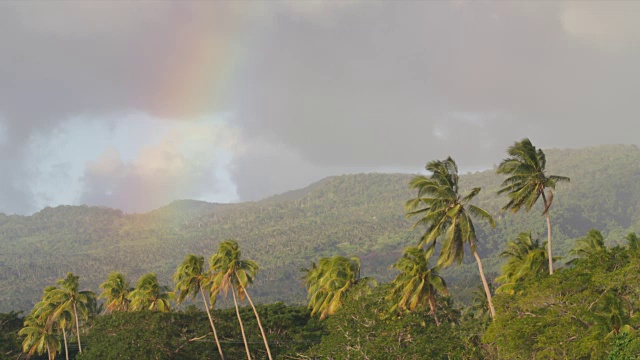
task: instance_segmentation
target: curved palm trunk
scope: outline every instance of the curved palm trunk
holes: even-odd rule
[[[249,350],[243,325],[239,311],[237,300],[235,292],[235,289],[231,288],[235,307],[237,316],[239,321],[241,331],[246,351],[248,359],[249,360],[251,360],[250,352]]]
[[[62,328],[63,332],[63,337],[65,349],[65,356],[66,360],[69,360],[68,349],[67,343],[66,332],[64,325]]]
[[[474,249],[473,254],[476,259],[478,266],[480,275],[486,295],[492,319],[496,318],[495,317],[495,310],[492,301],[492,297],[487,281],[485,277],[483,268],[481,260],[479,256],[475,250]]]
[[[206,310],[213,333],[219,352],[221,359],[224,360],[224,356],[221,348],[217,334],[212,318],[207,300],[203,290],[201,286],[200,290],[205,306],[205,310]]]
[[[50,360],[54,360],[54,358],[52,356],[50,346],[48,342],[47,343],[47,349],[48,359]]]
[[[550,203],[549,204],[543,190],[542,192],[542,196],[546,211],[545,212],[547,225],[548,235],[548,243],[547,241],[548,249],[548,253],[549,271],[550,275],[553,275],[553,267],[552,244],[552,230],[549,211]]]
[[[252,308],[257,320],[258,325],[260,329],[266,349],[269,360],[272,360],[272,358],[270,350],[264,330],[261,324],[260,318],[256,309],[248,293],[244,287],[243,288],[243,289],[248,300]]]
[[[429,303],[432,315],[433,315],[437,327],[439,326],[439,322],[436,313],[436,305],[435,298],[432,293],[429,296]]]
[[[75,318],[76,330],[78,345],[79,351],[81,354],[82,350],[80,338],[79,321],[78,323],[77,309],[75,301],[74,303],[73,301],[74,318]]]

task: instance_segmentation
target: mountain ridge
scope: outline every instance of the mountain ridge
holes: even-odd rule
[[[170,284],[171,275],[186,253],[194,253],[209,258],[220,242],[230,237],[238,240],[246,257],[253,258],[262,267],[255,286],[256,299],[262,302],[278,300],[293,303],[304,302],[305,294],[299,280],[299,269],[322,256],[339,254],[361,256],[364,274],[376,276],[380,281],[387,281],[395,275],[388,267],[407,245],[416,243],[421,229],[411,230],[413,222],[405,217],[404,203],[414,195],[406,186],[414,174],[384,174],[370,173],[327,177],[304,188],[248,203],[217,204],[191,200],[181,200],[143,214],[126,214],[117,209],[67,205],[44,209],[30,216],[0,215],[0,286],[7,291],[0,295],[0,311],[28,309],[39,297],[43,288],[71,271],[80,276],[84,287],[97,291],[97,287],[111,271],[122,271],[134,285],[139,276],[147,272],[156,272],[163,283]],[[546,149],[549,174],[572,176],[571,184],[559,184],[551,213],[554,230],[554,250],[560,256],[567,256],[573,240],[592,228],[599,228],[607,237],[608,244],[620,244],[627,231],[640,231],[640,150],[635,146],[615,145],[581,149]],[[529,213],[510,214],[499,212],[505,198],[494,195],[503,179],[490,170],[461,175],[461,186],[466,189],[477,186],[483,187],[476,202],[496,216],[498,224],[496,230],[479,223],[479,252],[486,260],[485,266],[491,279],[498,272],[502,260],[497,256],[517,233],[530,230],[539,238],[545,237],[545,224],[538,208]],[[447,269],[443,272],[462,301],[478,275],[474,264],[466,262],[461,266]]]

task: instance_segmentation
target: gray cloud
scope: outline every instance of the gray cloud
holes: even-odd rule
[[[401,166],[419,169],[426,161],[452,154],[464,167],[488,166],[499,161],[506,146],[525,135],[545,147],[571,147],[605,143],[637,143],[635,134],[638,111],[633,99],[634,89],[640,86],[638,70],[639,41],[637,19],[640,7],[631,2],[607,3],[595,8],[577,3],[385,2],[340,10],[326,23],[310,22],[282,15],[271,23],[254,54],[255,60],[244,69],[237,104],[244,126],[251,134],[289,145],[310,163],[320,166]],[[613,8],[606,16],[600,16],[600,7]],[[617,30],[602,34],[598,31],[610,26]],[[616,51],[611,51],[609,41],[617,43]],[[247,174],[253,167],[246,165]]]
[[[511,141],[527,136],[543,147],[574,147],[607,143],[636,143],[637,121],[636,89],[640,86],[640,27],[637,23],[640,7],[636,2],[350,2],[289,2],[270,3],[176,2],[0,3],[0,41],[4,56],[0,57],[0,119],[4,119],[5,142],[0,142],[0,211],[25,212],[34,210],[34,195],[22,179],[39,176],[37,164],[25,164],[27,145],[34,134],[46,134],[71,116],[117,114],[139,110],[157,117],[187,120],[205,112],[229,111],[242,143],[235,148],[231,171],[241,198],[254,199],[303,185],[332,173],[394,168],[418,171],[428,160],[453,155],[464,169],[496,164]],[[119,189],[118,194],[137,192],[134,165],[123,163],[107,176],[86,167],[82,202],[126,207],[124,197],[101,197],[105,189]],[[168,85],[166,75],[182,64],[190,47],[207,49],[200,60],[221,67],[219,55],[232,50],[242,54],[234,62],[234,73],[230,80],[177,74]],[[204,89],[209,82],[225,82],[214,99]],[[188,181],[196,190],[216,179],[193,177]],[[185,98],[172,100],[165,91],[169,85]]]

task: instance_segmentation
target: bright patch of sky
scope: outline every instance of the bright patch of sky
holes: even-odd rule
[[[196,161],[210,161],[214,157],[216,161],[212,176],[218,182],[196,200],[215,202],[231,202],[239,200],[228,169],[234,156],[231,151],[211,142],[205,130],[218,126],[224,126],[226,120],[221,116],[208,116],[187,122],[153,118],[143,113],[134,113],[114,118],[98,118],[76,117],[61,124],[51,133],[39,133],[32,136],[28,153],[30,164],[37,164],[37,168],[30,169],[30,173],[35,174],[30,186],[36,196],[38,208],[63,204],[79,204],[83,186],[83,178],[88,164],[107,152],[115,150],[124,165],[136,162],[145,148],[160,147],[175,133],[187,134],[185,140],[180,142],[178,152],[182,157]],[[2,133],[0,126],[0,141]]]

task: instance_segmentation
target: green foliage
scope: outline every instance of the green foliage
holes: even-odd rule
[[[509,240],[506,247],[507,249],[499,255],[508,259],[507,263],[503,266],[502,275],[496,278],[496,282],[504,284],[496,289],[496,293],[507,292],[505,293],[513,294],[516,283],[530,277],[540,276],[548,272],[547,252],[545,250],[545,245],[533,240],[530,233],[523,232],[519,234],[515,240]]]
[[[635,337],[635,330],[640,326],[640,318],[636,315],[640,309],[640,258],[631,256],[627,249],[616,247],[576,261],[574,267],[561,269],[552,276],[529,278],[517,286],[518,290],[512,295],[500,294],[495,297],[497,316],[485,335],[484,340],[495,349],[497,359],[553,359],[560,358],[583,359],[604,358],[615,353],[622,354],[626,346],[616,342],[624,332]]]
[[[538,149],[531,143],[529,139],[525,138],[507,149],[509,157],[501,162],[497,169],[497,174],[504,174],[509,176],[502,182],[502,187],[498,192],[498,194],[508,193],[509,201],[503,208],[503,210],[511,210],[515,212],[519,211],[523,206],[528,212],[542,195],[546,213],[551,203],[551,197],[547,200],[544,193],[545,189],[549,189],[554,190],[557,182],[568,182],[571,180],[567,177],[554,175],[546,175],[546,157],[542,149]]]
[[[586,236],[577,240],[575,245],[569,254],[581,258],[585,258],[589,257],[594,256],[602,252],[607,252],[604,243],[604,238],[598,229],[593,229],[588,232]]]
[[[159,284],[156,274],[152,273],[148,273],[141,277],[138,281],[134,290],[130,292],[131,308],[133,310],[151,310],[155,311],[166,312],[171,310],[171,301],[174,297],[174,293],[170,292],[168,286],[163,286]]]
[[[106,313],[110,313],[114,311],[128,311],[130,304],[129,293],[134,290],[130,287],[129,283],[121,273],[117,272],[111,272],[106,281],[99,286],[103,291],[97,298],[106,298],[105,311]]]
[[[21,313],[13,312],[8,313],[0,313],[0,360],[7,360],[17,356],[20,352],[21,344],[21,340],[18,336],[18,332],[22,329],[24,319],[21,317]]]
[[[86,350],[76,358],[80,360],[94,359],[98,360],[123,359],[218,359],[219,355],[215,344],[210,336],[210,330],[205,312],[192,310],[188,312],[170,312],[166,313],[145,311],[131,312],[118,312],[98,317],[86,339]],[[277,357],[295,356],[319,341],[325,333],[322,324],[310,316],[309,311],[301,307],[290,307],[280,303],[264,306],[258,306],[258,311],[262,314],[263,324],[269,336],[273,355]],[[229,359],[239,359],[245,357],[241,337],[233,309],[213,311],[225,356]],[[267,358],[255,321],[251,317],[252,309],[248,307],[240,310],[243,317],[247,318],[246,327],[255,330],[248,333],[248,339],[252,357],[258,359]]]
[[[426,251],[420,247],[410,247],[405,250],[403,255],[393,266],[400,272],[393,281],[393,289],[388,297],[392,302],[391,312],[399,310],[409,311],[413,311],[420,307],[424,309],[429,306],[430,312],[438,327],[437,308],[435,298],[438,293],[448,295],[445,280],[438,273],[437,268],[430,268],[429,261],[432,252]]]
[[[304,284],[307,289],[309,302],[308,307],[312,310],[311,315],[319,314],[321,319],[333,314],[341,307],[351,288],[361,282],[368,285],[375,285],[375,279],[368,277],[360,278],[360,260],[356,257],[349,258],[341,256],[335,256],[331,258],[321,258],[318,264],[313,263],[311,269],[303,269],[304,274]]]
[[[390,291],[390,285],[379,286],[369,292],[366,286],[360,284],[351,291],[343,307],[325,321],[329,334],[322,339],[321,343],[310,349],[306,354],[309,358],[328,359],[341,359],[350,358],[355,359],[378,358],[382,357],[390,359],[475,359],[482,358],[476,337],[467,331],[474,331],[472,326],[462,326],[450,321],[444,321],[438,328],[426,310],[419,310],[399,316],[389,315],[388,309],[390,305],[386,298]],[[451,309],[442,309],[442,312],[451,313]],[[447,302],[438,301],[447,307]]]

